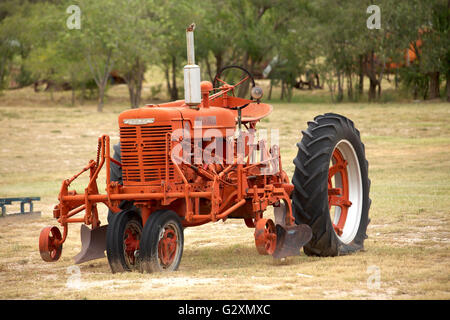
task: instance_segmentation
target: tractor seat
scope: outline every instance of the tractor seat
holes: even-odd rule
[[[242,123],[257,121],[267,116],[272,112],[273,108],[271,105],[263,103],[252,103],[245,107],[242,111]],[[237,113],[237,110],[233,110],[237,118],[238,111]]]

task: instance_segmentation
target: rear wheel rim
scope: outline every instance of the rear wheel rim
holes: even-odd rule
[[[328,176],[328,200],[331,220],[333,225],[333,229],[337,236],[342,242],[347,244],[353,241],[358,231],[361,219],[363,192],[361,174],[358,157],[352,145],[349,141],[344,139],[338,142],[332,154]]]

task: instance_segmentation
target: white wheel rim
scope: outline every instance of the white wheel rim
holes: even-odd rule
[[[346,220],[341,235],[336,234],[343,243],[347,244],[353,241],[358,231],[360,224],[362,212],[363,196],[363,191],[360,167],[357,155],[351,143],[347,140],[343,139],[338,142],[335,148],[339,150],[343,157],[347,162],[348,191],[349,199],[351,205],[348,209]],[[333,224],[337,225],[340,217],[341,209],[339,206],[335,206]],[[342,187],[342,182],[339,176],[335,175],[335,187],[338,188]]]

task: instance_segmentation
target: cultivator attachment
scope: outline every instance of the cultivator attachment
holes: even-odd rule
[[[277,259],[286,258],[284,257],[291,256],[300,255],[300,250],[303,246],[309,242],[312,237],[312,231],[310,227],[305,224],[289,226],[282,226],[278,223],[276,226],[276,239],[277,239],[275,251],[272,254],[273,257]]]
[[[297,225],[292,221],[289,220],[290,216],[287,216],[287,209],[285,203],[283,202],[274,208],[275,223],[270,219],[260,219],[255,226],[255,242],[257,249],[260,254],[271,254],[274,258],[279,259],[291,256],[300,255],[300,249],[312,239],[312,229],[306,224]]]
[[[81,252],[74,257],[75,264],[79,264],[88,261],[105,257],[104,253],[106,249],[106,237],[107,225],[91,229],[82,223],[80,232],[81,236],[82,247]]]

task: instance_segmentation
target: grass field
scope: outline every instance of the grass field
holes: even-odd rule
[[[111,274],[106,257],[74,267],[72,257],[80,250],[79,225],[72,225],[60,261],[48,264],[41,260],[38,250],[38,237],[42,227],[55,224],[52,214],[62,180],[72,176],[96,156],[97,136],[108,133],[113,143],[119,142],[117,116],[128,103],[118,93],[123,87],[113,88],[102,115],[95,112],[95,103],[69,107],[67,95],[56,93],[53,103],[45,93],[36,94],[29,88],[6,92],[0,99],[0,197],[39,196],[43,199],[34,205],[43,215],[39,218],[0,218],[0,299],[450,299],[450,105],[443,103],[363,104],[275,104],[273,113],[261,122],[260,128],[278,129],[284,169],[292,176],[296,146],[307,121],[324,112],[336,112],[351,118],[361,132],[369,165],[372,204],[365,251],[353,255],[330,258],[309,257],[304,255],[289,258],[282,262],[258,254],[254,246],[253,230],[240,221],[219,222],[185,230],[185,244],[182,262],[177,273],[143,274],[137,273]],[[81,190],[86,183],[86,178],[74,186]],[[18,207],[9,207],[7,211],[17,211]],[[106,210],[102,210],[101,215],[105,222]]]

